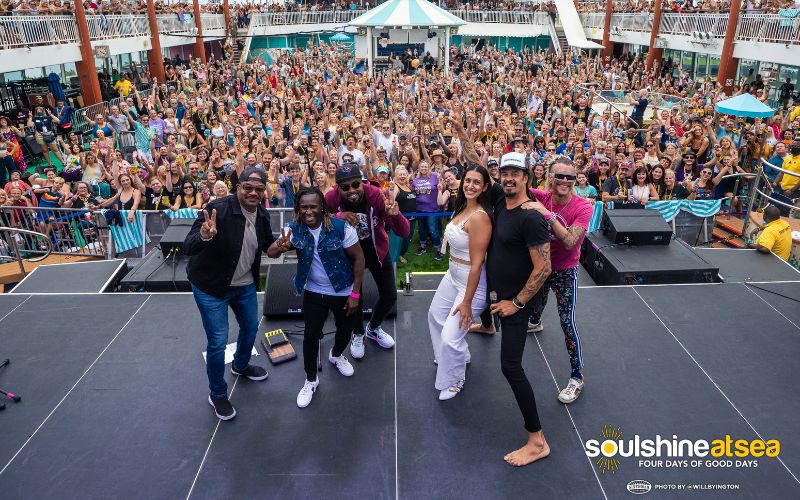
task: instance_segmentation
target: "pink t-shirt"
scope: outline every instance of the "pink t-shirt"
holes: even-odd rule
[[[538,201],[543,204],[564,227],[578,226],[588,230],[593,212],[593,205],[586,199],[573,195],[569,203],[565,206],[553,205],[551,192],[532,189],[533,194]],[[561,241],[556,239],[551,232],[551,244],[550,249],[552,270],[558,270],[569,269],[578,265],[583,237],[570,249],[566,249]]]

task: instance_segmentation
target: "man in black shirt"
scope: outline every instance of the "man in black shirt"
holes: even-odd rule
[[[520,206],[529,201],[527,188],[529,176],[523,153],[511,152],[501,158],[500,177],[504,196],[498,199],[494,207],[493,233],[487,260],[487,267],[490,291],[497,294],[498,301],[491,306],[491,312],[500,316],[502,330],[501,349],[501,370],[508,381],[524,418],[525,427],[529,434],[527,442],[523,447],[506,455],[504,459],[513,466],[523,466],[547,456],[550,450],[542,432],[533,391],[522,367],[522,358],[527,335],[527,320],[542,304],[541,288],[551,271],[549,248],[550,235],[547,223],[541,213],[535,210],[526,210]]]
[[[609,178],[604,181],[601,187],[602,191],[601,199],[604,204],[611,201],[615,202],[615,208],[628,208],[620,205],[627,205],[631,198],[632,183],[628,176],[630,167],[628,163],[622,163],[617,166],[617,175]]]

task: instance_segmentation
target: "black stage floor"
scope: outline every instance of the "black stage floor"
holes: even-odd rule
[[[313,403],[301,411],[294,402],[304,378],[301,360],[270,368],[270,380],[257,383],[227,375],[238,415],[232,422],[218,422],[206,401],[207,385],[202,354],[206,342],[191,294],[0,295],[0,359],[11,358],[11,364],[0,370],[0,386],[23,396],[0,414],[0,495],[3,499],[347,498],[370,499],[508,498],[582,499],[627,498],[630,480],[650,481],[652,498],[798,498],[800,494],[800,399],[792,382],[800,349],[800,282],[783,279],[781,283],[598,287],[580,288],[577,319],[582,336],[586,383],[584,395],[568,407],[555,398],[569,376],[569,362],[552,299],[544,315],[545,331],[529,338],[524,365],[535,390],[551,457],[519,470],[501,460],[525,438],[519,411],[499,368],[500,338],[469,334],[472,359],[463,393],[451,401],[439,402],[433,384],[435,369],[425,318],[432,291],[399,297],[398,316],[384,326],[398,338],[395,350],[383,351],[370,342],[365,359],[354,363],[356,375],[346,380],[326,362]],[[598,438],[604,425],[619,427],[625,438],[724,439],[780,439],[780,458],[757,458],[757,467],[644,467],[634,458],[621,458],[616,473],[604,472],[584,453],[584,441]],[[299,320],[263,321],[261,330],[298,327]],[[697,485],[735,485],[733,490],[677,491]],[[254,362],[270,365],[262,353]]]

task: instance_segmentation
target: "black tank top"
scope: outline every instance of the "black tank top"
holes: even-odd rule
[[[416,194],[412,191],[406,191],[398,187],[398,191],[396,197],[396,202],[398,203],[398,207],[401,213],[411,213],[416,211]]]

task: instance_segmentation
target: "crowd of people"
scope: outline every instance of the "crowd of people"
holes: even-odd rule
[[[557,156],[571,157],[580,171],[575,193],[591,200],[641,205],[651,200],[683,198],[727,198],[726,209],[740,213],[750,177],[729,174],[754,174],[764,160],[782,168],[797,169],[796,133],[800,132],[800,110],[791,91],[773,118],[743,120],[714,113],[714,103],[727,95],[711,78],[695,80],[667,63],[648,73],[639,55],[602,62],[599,57],[558,55],[543,52],[500,50],[487,46],[452,47],[451,72],[447,76],[435,65],[416,65],[408,56],[370,80],[354,70],[353,56],[324,43],[302,50],[281,52],[271,66],[260,60],[245,64],[211,58],[207,64],[180,61],[167,65],[165,83],[154,79],[148,92],[137,92],[125,74],[113,85],[121,100],[106,113],[84,116],[91,128],[83,137],[63,125],[67,105],[59,101],[54,109],[42,101],[9,117],[0,117],[0,141],[4,151],[0,180],[6,189],[6,204],[68,206],[80,188],[98,198],[96,206],[115,206],[126,211],[198,208],[236,188],[243,168],[258,167],[268,173],[266,207],[293,207],[297,191],[314,186],[325,194],[335,189],[335,169],[343,163],[355,162],[369,182],[391,193],[419,235],[419,254],[428,253],[441,260],[441,212],[452,212],[457,190],[471,149],[495,179],[501,155],[514,150],[525,155],[534,188],[546,189],[546,172]],[[19,145],[27,126],[39,143],[63,164],[63,170],[29,173]],[[593,90],[612,88],[624,94],[631,111],[600,101]],[[768,173],[789,202],[797,196],[797,179]],[[764,80],[744,77],[733,93],[750,92],[764,99]],[[392,258],[404,263],[409,237],[393,240]],[[650,104],[654,93],[674,95],[676,105],[659,109]]]

